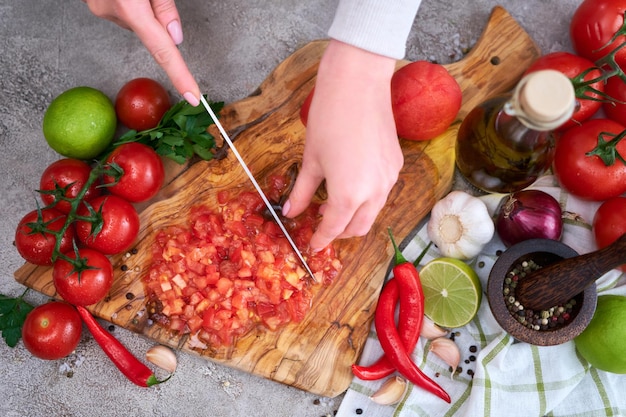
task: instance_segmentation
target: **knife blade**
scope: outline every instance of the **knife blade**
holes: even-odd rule
[[[317,280],[300,251],[295,244],[289,233],[272,205],[266,196],[245,162],[227,133],[219,121],[216,115],[206,100],[204,95],[200,95],[200,100],[222,136],[235,156],[259,195],[262,199],[268,210],[280,228],[306,271],[310,276],[312,281],[317,283]]]

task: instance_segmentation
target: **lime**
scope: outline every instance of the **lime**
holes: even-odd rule
[[[574,339],[576,348],[582,357],[586,359],[592,366],[605,371],[620,374],[626,374],[626,332],[626,297],[617,295],[604,295],[598,297],[596,310],[592,319],[583,332]]]
[[[114,136],[117,124],[115,109],[109,98],[99,90],[89,87],[82,86],[67,90],[55,98],[46,110],[43,120],[43,134],[50,147],[63,156],[78,159],[90,159],[98,155],[108,147]]]
[[[419,272],[425,298],[425,314],[438,325],[447,328],[458,328],[468,323],[476,316],[482,297],[482,289],[480,281],[475,271],[468,265],[462,261],[454,258],[444,257],[429,261]]]

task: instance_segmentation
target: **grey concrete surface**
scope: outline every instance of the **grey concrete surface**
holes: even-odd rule
[[[41,129],[42,117],[47,106],[56,95],[73,86],[87,85],[100,89],[112,98],[124,82],[139,76],[148,76],[161,81],[178,101],[168,80],[132,33],[92,16],[85,4],[77,0],[0,0],[0,180],[3,185],[0,200],[0,293],[17,297],[24,289],[13,280],[13,273],[23,263],[12,245],[15,227],[22,216],[34,207],[39,176],[48,164],[60,158],[45,142]],[[333,415],[342,398],[324,398],[224,367],[187,354],[179,354],[179,368],[173,380],[157,388],[143,389],[133,386],[114,368],[86,331],[76,352],[62,361],[43,361],[32,357],[21,344],[12,349],[0,340],[0,416],[296,416],[311,417]],[[232,0],[224,2],[192,0],[181,1],[179,5],[185,36],[181,49],[200,85],[212,100],[236,101],[249,95],[276,65],[299,47],[314,39],[324,38],[336,6],[337,0],[312,0],[301,2],[282,0]],[[529,32],[544,52],[569,49],[568,21],[581,0],[473,0],[423,0],[408,43],[407,60],[425,59],[446,63],[458,60],[477,40],[493,6],[500,3]],[[114,333],[140,358],[153,343],[118,327]],[[46,300],[40,294],[31,291],[27,299],[36,305]]]

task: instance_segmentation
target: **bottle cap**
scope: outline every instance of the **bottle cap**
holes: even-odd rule
[[[518,84],[514,92],[512,101],[506,112],[517,116],[521,122],[536,130],[546,131],[555,129],[570,119],[575,110],[576,100],[574,88],[570,79],[558,70],[540,70],[526,75]]]

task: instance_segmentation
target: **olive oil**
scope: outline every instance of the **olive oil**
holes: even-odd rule
[[[459,129],[456,145],[456,164],[459,171],[472,185],[486,192],[515,192],[527,187],[550,168],[554,155],[554,137],[552,130],[559,126],[571,117],[576,103],[573,86],[570,80],[559,71],[545,70],[529,74],[521,81],[513,93],[494,97],[485,101],[472,110],[465,118]]]

